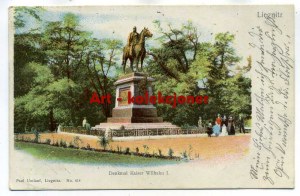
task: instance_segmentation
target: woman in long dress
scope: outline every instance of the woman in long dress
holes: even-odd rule
[[[227,136],[228,135],[227,128],[225,124],[224,123],[222,127],[222,131],[220,135],[221,136]]]
[[[228,133],[228,135],[235,135],[235,128],[234,121],[232,117],[229,117],[227,129]]]

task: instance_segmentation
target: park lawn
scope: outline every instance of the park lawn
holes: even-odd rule
[[[155,158],[148,158],[131,155],[113,154],[115,153],[99,152],[85,150],[57,147],[43,144],[39,144],[24,142],[15,142],[15,149],[18,150],[24,151],[39,159],[60,162],[64,162],[81,164],[104,165],[109,165],[132,166],[153,166],[165,164],[178,164],[180,161],[171,160],[167,160]]]

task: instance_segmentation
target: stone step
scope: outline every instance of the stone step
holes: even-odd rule
[[[96,125],[93,129],[120,129],[122,125],[126,129],[175,129],[180,128],[168,122],[163,122],[161,123],[101,123],[100,125]]]

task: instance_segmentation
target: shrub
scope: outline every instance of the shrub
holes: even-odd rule
[[[156,157],[157,155],[157,153],[155,153],[154,149],[152,153],[153,157]]]
[[[118,144],[117,148],[117,152],[121,152],[122,150],[122,146],[121,148]]]
[[[51,144],[51,139],[46,139],[45,143],[49,145]]]
[[[147,145],[143,145],[145,155],[146,154],[148,154],[149,147]]]
[[[170,147],[168,153],[169,157],[173,157],[174,152]]]
[[[105,151],[108,144],[109,144],[109,140],[107,139],[105,135],[103,136],[97,137],[99,138],[98,142],[100,145],[101,146],[102,146]]]
[[[139,148],[137,146],[136,148],[136,152],[138,155],[139,151]]]
[[[130,148],[128,146],[125,150],[125,154],[129,154],[130,152]]]
[[[88,143],[86,148],[89,150],[91,149],[90,144],[89,145]]]
[[[53,144],[53,146],[59,146],[58,140],[57,142],[56,140]]]
[[[66,141],[62,140],[60,140],[59,146],[62,147],[66,148],[67,146],[67,145]]]
[[[37,143],[39,142],[40,137],[40,133],[36,130],[34,130],[34,136],[35,134],[34,142]]]
[[[163,155],[161,149],[158,149],[159,156],[162,157]]]
[[[69,148],[75,148],[77,146],[73,145],[73,142],[72,142],[69,143]]]
[[[185,151],[181,153],[183,159],[187,159],[188,157],[186,150]]]
[[[73,139],[74,147],[78,148],[79,146],[79,142],[82,143],[82,140],[78,137],[80,136],[75,136]]]
[[[187,156],[191,158],[191,155],[193,151],[192,145],[189,145],[189,151],[187,155]]]
[[[109,151],[113,152],[114,150],[113,151],[113,146],[112,145],[108,145]]]

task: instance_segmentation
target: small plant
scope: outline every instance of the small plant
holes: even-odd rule
[[[186,150],[185,151],[181,153],[183,159],[187,159],[188,157]]]
[[[74,147],[79,148],[79,142],[82,143],[82,140],[78,137],[80,136],[75,136],[73,139]]]
[[[139,148],[137,146],[136,148],[136,154],[140,153],[139,152]]]
[[[53,146],[57,146],[58,148],[59,144],[57,140],[53,143]]]
[[[108,145],[109,151],[113,152],[113,146],[112,145]]]
[[[30,142],[32,142],[31,138],[27,137],[25,137],[25,141]]]
[[[156,154],[154,150],[153,149],[152,156],[155,157],[157,156],[157,152]]]
[[[163,156],[162,151],[161,149],[158,149],[159,156],[162,157]]]
[[[46,139],[45,143],[49,145],[51,144],[51,139]]]
[[[67,146],[67,145],[66,141],[62,140],[60,140],[59,146],[62,147],[66,148]]]
[[[120,152],[122,149],[118,144],[117,147],[117,152]]]
[[[168,153],[169,157],[173,157],[174,151],[170,148],[169,147]]]
[[[91,149],[90,144],[89,145],[88,143],[86,148],[89,150]]]
[[[189,145],[189,150],[187,155],[191,160],[191,155],[193,151],[192,145]]]
[[[97,138],[99,138],[98,142],[100,145],[101,146],[102,146],[105,151],[107,146],[108,146],[109,142],[110,141],[106,138],[105,134],[104,136],[100,136]]]
[[[70,142],[69,144],[69,148],[74,148],[77,147],[73,145],[73,142]]]
[[[147,145],[143,145],[145,155],[146,154],[147,156],[149,148]]]
[[[34,128],[34,136],[35,134],[34,142],[37,143],[39,142],[40,137],[40,133],[36,130]]]
[[[125,150],[125,154],[130,154],[130,148],[128,146]]]

